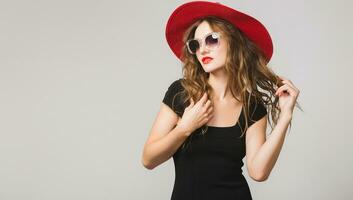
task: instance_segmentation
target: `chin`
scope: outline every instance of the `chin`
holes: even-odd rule
[[[219,70],[220,69],[222,68],[220,66],[206,65],[204,66],[203,67],[204,71],[207,73],[208,73]]]

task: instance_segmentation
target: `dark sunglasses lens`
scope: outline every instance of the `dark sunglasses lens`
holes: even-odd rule
[[[208,36],[207,36],[205,40],[206,45],[210,47],[212,47],[218,45],[219,39],[218,35],[216,34],[212,34]]]
[[[200,46],[198,41],[196,40],[190,40],[188,44],[189,48],[189,49],[192,53],[196,53],[196,52]]]

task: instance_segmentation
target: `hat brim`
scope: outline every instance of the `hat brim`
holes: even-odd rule
[[[268,62],[271,58],[273,53],[273,47],[272,40],[269,33],[263,24],[251,16],[219,3],[210,2],[202,1],[196,1],[183,4],[175,9],[169,18],[166,25],[165,34],[168,44],[176,56],[181,60],[181,55],[182,49],[184,45],[183,39],[183,35],[187,28],[199,19],[203,18],[207,16],[215,16],[222,19],[227,20],[239,29],[252,41],[262,50]]]

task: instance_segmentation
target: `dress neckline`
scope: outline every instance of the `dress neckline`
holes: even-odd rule
[[[231,126],[215,126],[207,125],[207,124],[205,125],[209,128],[218,129],[227,129],[234,128],[238,125],[243,113],[243,105],[241,105],[241,111],[235,124]]]

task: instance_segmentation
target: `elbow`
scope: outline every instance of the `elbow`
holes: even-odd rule
[[[152,170],[154,168],[151,164],[147,162],[143,159],[142,158],[142,162],[141,160],[143,166],[147,169]]]
[[[141,162],[144,167],[149,170],[151,170],[155,168],[155,166],[150,162],[143,157],[142,156]]]
[[[145,168],[150,170],[154,169],[154,167],[151,162],[150,159],[147,159],[146,151],[146,147],[145,146],[141,156],[141,160],[140,161],[144,168],[145,166]]]
[[[250,174],[250,177],[255,181],[259,182],[263,182],[267,180],[268,179],[268,175],[267,175],[264,173],[257,173],[255,174]]]
[[[143,162],[144,163],[142,163],[145,168],[149,170],[151,170],[155,168],[153,165]]]

